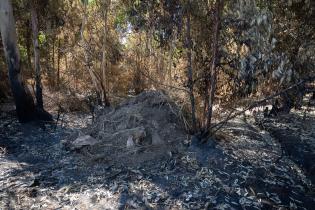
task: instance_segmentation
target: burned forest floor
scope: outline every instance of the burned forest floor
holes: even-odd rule
[[[193,136],[185,134],[185,123],[179,123],[182,119],[175,105],[163,94],[150,91],[126,101],[115,108],[101,111],[92,124],[92,117],[86,114],[68,113],[61,116],[58,125],[19,124],[13,112],[3,111],[0,115],[0,209],[314,209],[315,203],[315,108],[310,106],[308,112],[293,110],[291,113],[273,118],[255,118],[248,116],[235,118],[228,123],[217,133],[216,138],[202,144]]]

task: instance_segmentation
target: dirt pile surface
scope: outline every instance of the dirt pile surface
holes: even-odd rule
[[[88,158],[126,165],[135,165],[147,163],[152,164],[150,161],[159,159],[170,155],[186,139],[186,133],[182,122],[180,113],[177,107],[168,96],[161,92],[157,91],[147,91],[135,97],[127,100],[114,109],[105,109],[98,112],[94,123],[86,129],[84,129],[73,138],[70,139],[66,144],[82,153]],[[87,142],[84,148],[85,141],[83,144],[81,139],[90,139],[91,145]],[[96,144],[93,138],[99,142]]]

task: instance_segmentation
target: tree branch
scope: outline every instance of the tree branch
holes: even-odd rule
[[[266,98],[260,100],[253,103],[246,108],[241,111],[237,112],[234,114],[229,114],[229,116],[224,120],[212,126],[210,129],[213,129],[219,126],[222,127],[222,123],[223,125],[226,123],[230,120],[244,113],[248,110],[252,109],[267,101],[272,99],[280,95],[305,83],[311,81],[313,81],[315,78],[309,78],[305,80],[303,80],[281,91],[266,97]],[[218,130],[217,128],[216,132]]]

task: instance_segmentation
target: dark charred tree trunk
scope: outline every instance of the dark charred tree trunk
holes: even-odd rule
[[[20,67],[20,57],[19,52],[17,46],[17,37],[15,27],[15,20],[13,14],[12,5],[10,0],[0,0],[0,28],[4,50],[9,72],[9,78],[13,96],[15,101],[17,116],[20,122],[27,122],[35,119],[36,118],[34,101],[27,87],[23,84],[21,76]]]
[[[187,68],[187,72],[188,84],[190,101],[191,105],[192,123],[192,131],[193,133],[196,132],[197,127],[196,116],[195,102],[194,89],[193,75],[192,62],[192,49],[191,30],[191,24],[190,15],[189,13],[187,17],[186,28],[186,37],[187,57],[188,63]]]
[[[206,126],[204,130],[206,133],[210,132],[209,130],[211,125],[212,119],[213,110],[213,106],[215,95],[216,88],[217,72],[218,51],[219,44],[220,26],[220,21],[221,11],[223,3],[223,0],[217,0],[215,5],[214,22],[213,34],[214,32],[213,40],[213,49],[211,67],[210,87],[209,94],[208,108],[207,121]]]

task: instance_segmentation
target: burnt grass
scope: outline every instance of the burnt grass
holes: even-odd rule
[[[239,119],[227,124],[222,130],[229,135],[224,139],[211,139],[205,144],[200,144],[196,138],[192,136],[189,145],[182,144],[181,149],[172,151],[170,155],[156,160],[152,160],[136,167],[126,166],[118,166],[105,160],[95,160],[86,157],[86,153],[74,152],[67,151],[60,142],[74,131],[86,126],[90,119],[85,115],[74,114],[66,116],[62,125],[19,124],[13,113],[2,113],[0,119],[0,145],[1,149],[0,182],[0,209],[157,209],[313,209],[315,205],[314,182],[314,148],[312,144],[314,136],[314,130],[304,135],[312,140],[307,141],[300,136],[306,132],[303,126],[303,119],[289,117],[284,119],[267,119],[263,121],[263,126],[258,126],[244,122]],[[310,117],[307,123],[314,123],[315,119]],[[276,123],[282,123],[289,126],[280,126]],[[290,128],[289,124],[294,124],[294,128]],[[293,120],[300,120],[298,125]]]
[[[270,119],[266,119],[264,123],[265,126],[272,136],[274,136],[280,143],[284,153],[287,156],[298,165],[302,168],[313,184],[315,184],[315,164],[314,141],[315,137],[314,126],[314,119],[306,119],[301,116],[291,114],[291,115],[278,118],[277,121],[283,123],[284,126],[279,126]],[[308,125],[309,123],[312,128],[305,129]],[[305,135],[307,130],[311,130],[307,135]]]

